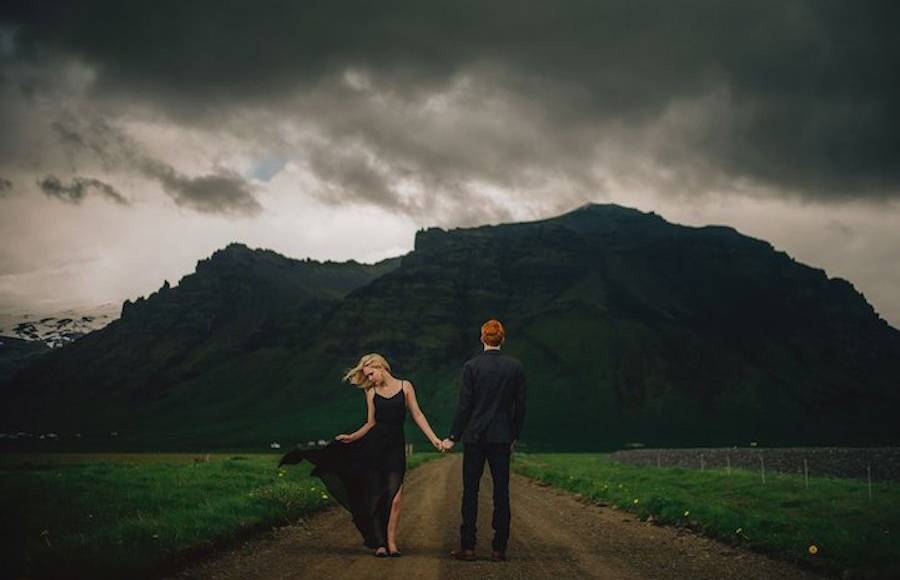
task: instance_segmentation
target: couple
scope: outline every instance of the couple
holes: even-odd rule
[[[343,378],[364,389],[368,413],[366,423],[353,433],[339,435],[324,449],[294,450],[283,457],[280,464],[293,464],[306,459],[315,465],[312,474],[320,477],[334,498],[349,511],[368,548],[378,557],[399,556],[396,535],[406,463],[403,426],[406,410],[435,447],[443,452],[450,451],[459,440],[464,444],[462,516],[460,549],[451,552],[452,557],[461,560],[475,560],[477,505],[479,484],[486,460],[489,464],[494,486],[492,527],[494,532],[492,560],[505,561],[510,525],[509,488],[510,456],[523,424],[525,405],[525,378],[522,364],[515,358],[499,353],[506,336],[500,321],[490,320],[481,327],[482,353],[465,362],[458,405],[449,437],[441,441],[434,432],[418,405],[412,382],[392,376],[388,362],[379,354],[366,354]]]

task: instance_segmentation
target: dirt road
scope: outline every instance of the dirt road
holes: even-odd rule
[[[457,545],[461,491],[461,454],[455,453],[449,457],[431,462],[409,473],[404,488],[404,505],[398,533],[402,558],[375,559],[365,548],[347,513],[338,507],[308,519],[304,524],[279,529],[274,536],[255,540],[237,549],[183,570],[176,579],[192,578],[233,580],[294,578],[367,580],[388,577],[434,579],[485,578],[495,579],[568,578],[637,579],[787,579],[796,580],[821,578],[795,566],[709,540],[682,530],[640,522],[635,516],[616,510],[581,504],[569,495],[541,486],[514,474],[511,484],[512,528],[507,563],[490,562],[491,480],[486,468],[481,488],[479,519],[479,562],[459,562],[449,559],[448,552]]]

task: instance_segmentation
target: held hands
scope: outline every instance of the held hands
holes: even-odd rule
[[[436,437],[435,437],[431,442],[434,447],[439,451],[443,453],[442,443],[441,440]]]
[[[455,442],[448,438],[441,441],[432,442],[442,453],[451,451],[455,444]],[[516,439],[510,443],[510,452],[514,454],[517,441]]]

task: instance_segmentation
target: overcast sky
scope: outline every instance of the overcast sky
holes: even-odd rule
[[[372,261],[410,251],[416,230],[548,218],[588,201],[611,202],[657,213],[669,221],[691,225],[726,224],[854,284],[889,323],[900,327],[900,44],[898,3],[857,1],[575,2],[426,1],[390,2],[112,2],[6,2],[0,13],[0,312],[38,312],[136,298],[193,271],[195,262],[234,240],[299,258]]]

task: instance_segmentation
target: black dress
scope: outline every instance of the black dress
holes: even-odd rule
[[[405,440],[403,428],[406,412],[405,399],[401,385],[400,391],[390,398],[374,393],[375,424],[362,438],[350,443],[334,441],[324,448],[304,451],[302,456],[316,466],[311,474],[320,478],[332,496],[351,513],[353,521],[360,532],[367,547],[373,549],[387,545],[387,527],[393,500],[403,482],[406,469]]]

